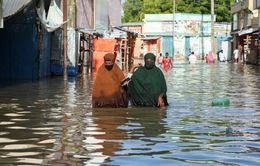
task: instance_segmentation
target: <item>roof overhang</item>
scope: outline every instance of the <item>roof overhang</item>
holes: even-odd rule
[[[161,37],[144,37],[146,38],[142,38],[142,40],[157,40]]]
[[[120,27],[112,27],[115,29],[128,33],[134,36],[138,36],[138,33],[136,33],[132,31],[126,30]]]
[[[3,18],[11,16],[15,14],[21,10],[25,7],[31,2],[33,1],[31,0],[2,0],[3,16]]]
[[[239,37],[240,36],[252,33],[258,30],[258,28],[251,28],[243,30],[242,30],[238,32]]]

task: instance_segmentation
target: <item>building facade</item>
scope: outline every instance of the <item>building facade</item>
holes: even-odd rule
[[[176,59],[181,59],[186,58],[192,50],[199,58],[203,59],[204,56],[211,51],[211,15],[207,14],[178,13],[173,14],[146,14],[144,19],[143,34],[147,37],[153,37],[157,36],[161,37],[160,44],[161,51],[163,55],[167,52]],[[221,49],[222,42],[228,39],[231,27],[231,25],[227,23],[218,23],[214,25],[215,39],[215,46],[217,49],[217,51]]]
[[[239,49],[240,53],[240,57],[239,58],[240,62],[255,64],[259,64],[259,31],[260,21],[259,16],[260,0],[237,0],[235,4],[231,7],[231,11],[233,19],[232,26],[232,31],[231,33],[233,37],[232,50],[237,49]]]

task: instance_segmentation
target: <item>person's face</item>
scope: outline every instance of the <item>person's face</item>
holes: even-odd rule
[[[113,67],[114,63],[113,61],[109,60],[105,60],[104,62],[106,69],[110,71]]]
[[[155,63],[154,59],[148,58],[145,60],[145,68],[150,69],[154,67]]]

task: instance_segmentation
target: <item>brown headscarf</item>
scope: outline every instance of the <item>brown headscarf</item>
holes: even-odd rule
[[[126,92],[120,84],[121,81],[125,79],[125,77],[122,71],[118,66],[118,65],[114,63],[113,67],[110,71],[105,67],[105,63],[103,63],[99,69],[96,76],[93,87],[92,98],[92,104],[93,108],[109,108],[127,107],[128,105],[128,101]],[[115,61],[115,56],[113,53],[109,53],[104,56],[104,61]]]

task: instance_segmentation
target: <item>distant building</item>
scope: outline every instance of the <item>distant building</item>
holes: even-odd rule
[[[145,14],[144,23],[125,23],[121,25],[126,29],[136,31],[141,30],[141,35],[143,51],[144,53],[148,52],[152,52],[156,54],[163,53],[164,56],[167,51],[171,57],[183,59],[189,55],[190,50],[194,51],[197,56],[201,58],[207,53],[211,50],[211,46],[210,42],[211,38],[211,15],[196,14],[182,13],[176,13],[174,16],[175,21],[173,23],[173,14]],[[216,41],[216,46],[217,50],[225,49],[229,51],[229,52],[225,54],[230,54],[230,50],[226,49],[229,44],[230,46],[231,35],[230,37],[231,23],[215,23],[214,28],[215,35]]]

